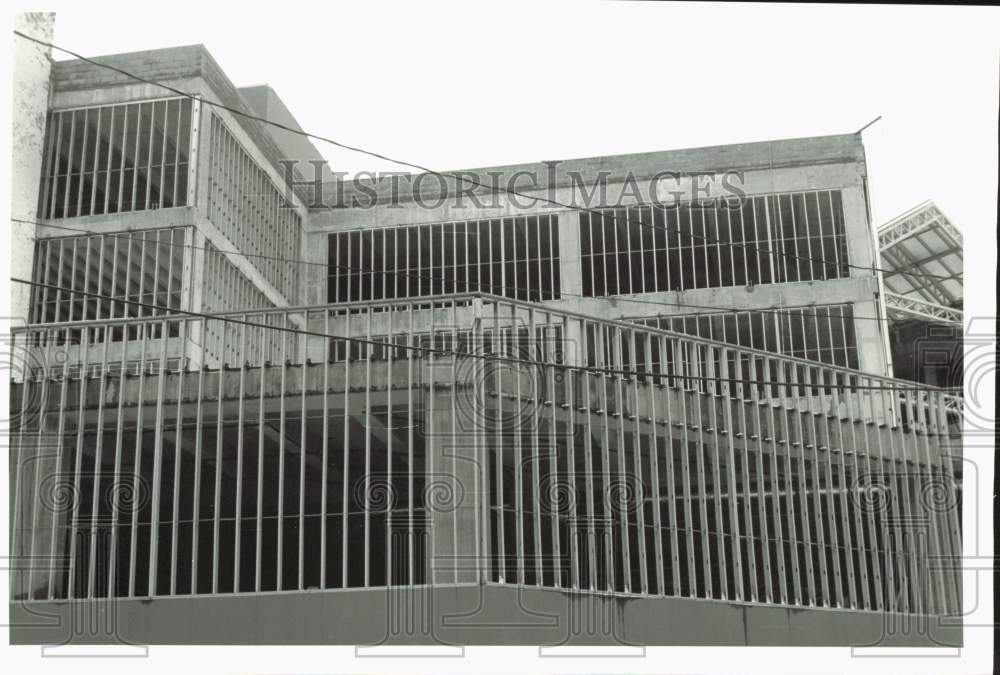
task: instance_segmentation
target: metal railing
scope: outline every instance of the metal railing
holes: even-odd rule
[[[12,576],[12,598],[41,599],[234,593],[454,583],[504,583],[619,593],[917,613],[957,613],[961,597],[957,574],[946,562],[961,551],[958,490],[950,463],[948,421],[952,395],[943,390],[658,329],[577,314],[496,296],[468,295],[260,310],[204,316],[175,315],[29,326],[14,333],[14,350],[24,360],[15,384],[13,551],[18,559],[55,561],[44,568],[28,565]]]

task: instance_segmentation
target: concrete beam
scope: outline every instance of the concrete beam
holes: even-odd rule
[[[602,645],[623,648],[651,645],[727,646],[958,647],[963,644],[962,626],[927,615],[895,616],[874,612],[744,603],[730,601],[614,595],[496,585],[448,585],[431,587],[356,589],[255,594],[11,604],[11,644],[99,644],[116,645],[183,644],[352,644],[365,646],[424,645],[457,652],[458,644],[546,645],[572,651],[573,647]]]

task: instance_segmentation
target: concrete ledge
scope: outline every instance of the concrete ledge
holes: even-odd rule
[[[962,646],[962,627],[949,625],[952,620],[929,616],[896,616],[860,611],[784,607],[686,599],[615,596],[490,584],[387,589],[358,589],[216,596],[30,603],[10,605],[10,644],[298,644],[425,645],[569,645],[828,646],[885,647],[892,646],[951,647]]]

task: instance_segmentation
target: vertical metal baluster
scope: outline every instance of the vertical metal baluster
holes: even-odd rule
[[[69,143],[66,147],[67,158],[66,179],[66,183],[63,190],[64,195],[63,200],[63,209],[62,213],[63,217],[70,217],[69,208],[69,204],[70,186],[72,181],[73,165],[72,152],[75,144],[76,118],[77,110],[70,111],[70,130]]]
[[[873,534],[873,558],[876,565],[885,565],[885,583],[882,591],[876,595],[876,610],[891,612],[896,609],[896,597],[895,558],[890,527],[886,521],[894,518],[890,513],[882,512],[877,528],[874,524],[874,511],[876,507],[898,507],[898,501],[891,492],[885,497],[878,497],[883,491],[889,492],[885,467],[886,456],[883,449],[881,427],[876,410],[875,397],[875,390],[869,388],[877,386],[872,379],[861,381],[860,385],[869,389],[867,394],[868,402],[868,412],[871,418],[865,425],[866,468],[872,482],[877,475],[878,481],[878,490],[869,496],[859,497],[866,504]],[[869,438],[870,432],[874,433],[877,456],[875,462],[878,468],[877,472],[872,471],[872,444]]]
[[[428,400],[425,410],[425,432],[427,444],[434,443],[436,431],[435,418],[435,397],[437,392],[436,377],[436,366],[434,362],[438,357],[436,327],[435,304],[432,300],[429,304],[429,351],[424,352],[427,358],[426,367],[428,374]],[[426,502],[424,508],[427,515],[427,531],[425,535],[430,551],[430,574],[429,583],[433,585],[438,583],[438,561],[435,554],[436,530],[435,522],[437,518],[433,510]],[[433,482],[437,480],[439,468],[434,461],[436,452],[427,451],[426,472],[429,481]],[[433,247],[433,237],[430,243]],[[435,290],[431,285],[431,291]],[[425,497],[425,502],[429,500]]]
[[[240,367],[240,383],[238,397],[238,409],[236,485],[234,524],[234,551],[233,592],[239,592],[241,549],[243,468],[244,424],[244,394],[246,390],[246,376],[248,367],[247,352],[247,315],[243,313],[240,325],[240,346],[238,356]],[[280,540],[279,542],[279,557],[280,555]]]
[[[769,444],[770,454],[771,494],[772,498],[771,515],[773,526],[774,546],[778,575],[778,595],[782,604],[788,604],[788,585],[784,554],[784,542],[783,531],[780,513],[780,503],[781,487],[778,472],[778,429],[776,425],[774,410],[775,406],[772,397],[773,380],[771,370],[771,358],[762,356],[764,371],[764,390],[766,394],[762,402],[767,408],[768,429],[770,434],[769,438],[763,438],[762,441]]]
[[[613,542],[613,510],[611,502],[610,464],[609,407],[608,385],[607,380],[612,377],[609,371],[612,366],[609,356],[611,346],[606,344],[610,337],[610,332],[605,324],[598,324],[598,354],[600,373],[600,412],[604,419],[603,429],[602,460],[602,484],[604,495],[602,512],[605,529],[604,538],[606,591],[615,592]]]
[[[594,500],[593,438],[592,419],[594,414],[591,399],[590,371],[585,369],[581,371],[581,385],[584,390],[584,407],[583,411],[585,418],[585,486],[587,517],[586,531],[588,554],[588,571],[589,591],[597,590],[596,535],[597,529]],[[590,348],[595,350],[595,366],[596,364],[596,346],[591,344],[589,329],[592,325],[596,330],[596,324],[591,324],[580,318],[581,329],[580,333],[582,345],[581,354],[581,363],[586,366]]]
[[[731,558],[733,562],[734,588],[734,597],[738,600],[744,600],[742,544],[738,511],[739,507],[739,483],[736,473],[736,451],[734,439],[736,435],[733,417],[733,404],[743,404],[733,393],[732,378],[729,368],[729,356],[732,350],[722,346],[720,353],[722,400],[725,407],[725,419],[726,429],[719,434],[725,433],[728,442],[727,473],[729,512],[731,531]]]
[[[791,603],[800,607],[803,603],[798,551],[798,534],[795,520],[794,497],[796,493],[794,477],[795,471],[792,462],[792,433],[786,397],[789,385],[788,376],[794,365],[782,359],[776,361],[776,370],[780,381],[777,386],[778,396],[779,423],[774,430],[777,439],[776,443],[784,448],[784,459],[785,477],[784,484],[785,506],[784,512],[786,521],[785,531],[788,538],[787,548],[791,567],[790,574],[792,580]],[[785,317],[781,316],[776,330],[780,331],[780,326]],[[787,267],[784,271],[787,280]]]
[[[557,401],[559,397],[557,392],[555,371],[565,359],[565,355],[560,344],[561,337],[566,333],[560,331],[560,324],[554,321],[551,311],[545,313],[545,332],[546,362],[545,367],[547,384],[550,394],[549,404],[551,408],[551,414],[548,439],[550,478],[549,482],[553,490],[559,484],[558,455],[558,440]],[[551,521],[551,547],[553,562],[553,581],[556,588],[563,587],[562,572],[564,568],[563,554],[561,544],[560,522],[561,506],[554,503]],[[565,369],[561,369],[563,381],[567,383],[571,379]],[[568,457],[572,457],[571,442],[567,446]],[[549,333],[552,337],[552,343],[548,340]],[[566,409],[564,404],[558,409]],[[550,236],[550,247],[553,242]],[[564,354],[560,358],[557,354]],[[567,425],[570,419],[566,419]]]
[[[35,463],[31,504],[31,532],[38,532],[39,526],[39,515],[42,506],[40,496],[42,489],[42,476],[44,472],[44,466],[41,458],[46,450],[45,443],[46,420],[47,412],[50,406],[49,397],[49,382],[53,376],[51,365],[53,361],[52,346],[55,341],[55,331],[45,330],[43,339],[45,344],[40,377],[41,381],[41,391],[39,401],[39,418],[35,449]],[[30,536],[26,589],[29,598],[35,599],[34,584],[36,569],[37,565],[32,564],[39,554],[36,548],[37,536]]]
[[[170,595],[176,595],[176,588],[180,513],[179,509],[180,497],[181,471],[183,415],[183,378],[186,367],[185,362],[187,335],[187,320],[179,320],[179,362],[177,377],[176,425],[175,430],[173,492],[172,503]],[[160,378],[166,378],[165,372],[161,372]],[[164,332],[168,332],[164,321]]]
[[[124,419],[124,398],[122,394],[126,377],[126,361],[128,342],[128,327],[123,325],[122,332],[121,359],[117,398],[114,462],[113,476],[114,484],[109,492],[112,512],[111,521],[111,533],[108,576],[108,597],[115,597],[116,593],[117,574],[118,529],[121,482],[122,478],[121,471]],[[106,337],[110,342],[111,336],[109,328],[109,333]]]
[[[153,145],[155,126],[156,109],[160,103],[156,102],[151,102],[143,105],[148,105],[149,109],[149,132],[148,141],[146,145],[146,158],[147,162],[146,169],[146,186],[142,209],[150,209],[151,180],[153,153]],[[138,166],[136,170],[138,175]]]
[[[791,380],[791,397],[795,404],[793,414],[795,421],[795,433],[797,440],[789,443],[789,453],[792,447],[798,446],[800,450],[798,472],[799,496],[799,511],[802,524],[802,549],[806,573],[807,598],[803,605],[816,606],[821,604],[817,593],[813,563],[813,549],[814,545],[808,507],[808,478],[806,468],[806,449],[808,445],[805,431],[802,421],[803,412],[799,406],[801,401],[806,398],[805,389],[799,384],[798,377],[799,363],[792,362],[789,369]],[[824,589],[826,584],[824,575],[822,582]],[[814,485],[814,492],[818,489],[818,485]]]
[[[408,304],[408,331],[406,339],[407,349],[407,366],[408,370],[407,385],[407,432],[408,436],[407,445],[407,487],[408,503],[407,510],[408,574],[407,579],[410,586],[416,585],[415,572],[415,559],[414,542],[415,538],[414,523],[414,428],[415,424],[413,395],[414,381],[414,353],[417,345],[414,329],[414,301]]]
[[[533,517],[533,545],[535,576],[535,585],[543,586],[541,519],[539,493],[540,443],[539,428],[542,418],[542,401],[538,400],[541,392],[541,377],[544,377],[544,368],[540,374],[535,362],[541,361],[534,307],[528,307],[529,320],[528,353],[528,366],[532,375],[533,389],[531,407],[533,412],[531,426],[532,437],[531,456],[531,464],[532,480],[531,489]]]
[[[869,569],[874,577],[875,589],[875,604],[878,604],[878,599],[881,593],[881,581],[878,561],[874,555],[870,556],[865,541],[865,534],[861,518],[861,489],[862,483],[859,471],[858,456],[861,452],[856,429],[857,425],[863,424],[863,415],[860,406],[856,417],[854,411],[852,390],[853,376],[846,373],[838,373],[844,377],[843,388],[843,397],[846,410],[846,419],[850,429],[851,452],[853,480],[849,485],[845,479],[845,489],[849,489],[848,501],[852,506],[858,551],[859,566],[861,579],[863,609],[875,609],[871,595],[869,580]],[[873,528],[870,522],[871,514],[869,510],[868,538],[873,548],[875,544]],[[866,435],[864,452],[866,461],[868,460],[867,436]],[[846,449],[842,439],[842,453],[846,453]],[[842,454],[843,462],[847,461],[846,454]],[[840,433],[843,440],[843,427]]]
[[[89,329],[81,326],[80,331],[81,339],[79,347],[81,354],[81,364],[79,374],[77,422],[75,432],[75,450],[73,488],[74,494],[80,494],[82,490],[82,473],[84,418],[84,411],[86,403],[87,370],[89,346]],[[67,548],[69,559],[67,586],[67,598],[75,598],[76,556],[77,525],[79,518],[79,511],[80,499],[73,499],[70,518]],[[65,371],[63,377],[68,377]]]
[[[342,527],[341,568],[342,588],[348,588],[348,564],[349,500],[351,491],[349,481],[350,439],[350,408],[351,356],[353,344],[351,326],[351,310],[349,305],[345,312],[345,337],[343,341],[345,349],[344,372],[343,420],[344,428],[343,438],[342,483]],[[348,279],[349,286],[351,278],[349,274]]]
[[[106,391],[106,382],[109,374],[107,368],[109,362],[110,326],[106,324],[103,328],[103,353],[101,359],[96,434],[96,443],[94,469],[94,482],[91,503],[91,525],[86,596],[89,600],[95,597],[95,578],[98,541],[101,478],[104,474],[103,465],[104,417],[104,407]],[[20,452],[23,436],[23,419],[20,419],[22,428],[19,438],[18,449]],[[30,376],[26,374],[22,392],[26,394]],[[19,472],[11,479],[20,479],[20,466],[15,464]],[[18,520],[16,516],[12,521],[13,526],[17,527]],[[15,496],[15,510],[20,500]],[[20,481],[18,480],[17,491],[20,492]],[[110,492],[105,489],[105,495]],[[110,494],[114,494],[113,489]]]
[[[489,466],[488,447],[486,435],[488,431],[484,423],[482,428],[475,428],[477,461],[480,467],[478,493],[477,542],[482,541],[476,548],[479,559],[479,583],[484,584],[490,580],[491,543],[490,538],[490,529],[491,525],[489,495]],[[484,310],[481,296],[477,293],[473,301],[473,327],[472,344],[476,354],[475,381],[475,400],[481,415],[480,420],[485,421],[486,356],[485,355],[483,322]]]
[[[393,371],[394,351],[396,347],[393,320],[397,306],[388,306],[386,312],[388,327],[386,343],[386,382],[387,410],[386,424],[387,432],[386,445],[386,470],[387,494],[385,512],[385,558],[386,572],[385,583],[387,587],[393,585],[392,550],[392,510],[396,496],[396,492],[393,482],[393,460],[394,414],[392,398],[393,381],[394,377]],[[392,296],[395,297],[396,275],[392,274],[392,281],[393,287]],[[388,294],[387,278],[383,286]]]
[[[913,557],[908,553],[912,541],[909,523],[913,516],[909,501],[909,492],[907,488],[908,474],[906,464],[905,453],[898,457],[896,451],[896,413],[895,409],[896,393],[894,386],[888,386],[881,390],[881,395],[890,465],[893,484],[892,504],[894,508],[893,521],[890,536],[895,545],[899,562],[899,593],[902,613],[910,613],[910,597],[913,580],[916,574],[916,569]]]
[[[614,337],[613,350],[614,367],[622,371],[613,375],[616,392],[616,415],[618,423],[618,462],[620,487],[619,492],[619,501],[621,529],[621,537],[624,591],[628,593],[632,592],[630,539],[629,534],[629,510],[627,490],[626,448],[625,426],[627,402],[624,382],[627,377],[623,355],[624,331],[616,326],[611,333]],[[634,353],[630,358],[634,362]]]
[[[265,439],[265,410],[264,406],[268,366],[269,360],[266,353],[268,340],[264,336],[264,329],[260,328],[261,336],[258,347],[259,370],[260,376],[258,396],[258,441],[256,522],[255,581],[254,587],[257,593],[262,591],[262,564],[264,520],[263,509],[263,500]],[[260,316],[260,323],[264,324],[268,320],[263,312]],[[282,400],[286,391],[282,389]]]
[[[638,359],[636,330],[629,331],[633,373],[629,374],[633,383],[633,408],[629,416],[634,420],[633,441],[633,462],[638,489],[635,493],[637,510],[636,517],[637,538],[639,561],[640,587],[642,594],[649,594],[646,541],[645,513],[644,513],[646,497],[643,482],[642,457],[643,452],[642,445],[641,420],[639,414],[639,373],[649,380],[647,394],[652,387],[650,371],[647,367],[650,357],[648,352],[644,351],[644,361],[640,364]],[[624,415],[621,423],[624,428]]]
[[[959,500],[955,497],[953,506],[950,501],[944,521],[948,529],[946,536],[950,545],[951,557],[946,565],[947,581],[952,600],[948,608],[948,616],[961,616],[963,604],[963,577],[958,562],[963,554],[961,529],[959,525]],[[948,426],[947,412],[943,392],[935,392],[934,408],[937,418],[938,439],[948,439],[948,443],[952,443]],[[942,476],[950,493],[954,493],[956,489],[952,468],[949,466],[951,455],[944,453],[944,441],[938,440],[938,459]]]
[[[914,450],[910,449],[908,440],[914,433],[915,425],[910,406],[911,392],[901,387],[897,396],[900,407],[899,413],[901,417],[899,428],[900,453],[905,475],[905,487],[904,494],[910,501],[906,508],[909,517],[908,521],[911,525],[909,558],[911,562],[912,572],[911,579],[914,598],[913,609],[916,613],[922,614],[929,611],[927,592],[927,567],[923,546],[927,521],[922,511],[921,497],[918,491],[921,479],[919,458]],[[903,424],[904,417],[909,430]],[[913,468],[912,474],[910,470],[911,463]]]
[[[832,445],[827,414],[827,406],[825,392],[825,384],[822,368],[816,366],[816,379],[814,385],[819,406],[818,411],[813,411],[814,422],[818,420],[818,425],[815,441],[818,461],[820,451],[826,451],[826,465],[825,469],[826,481],[826,502],[827,510],[826,517],[833,571],[833,582],[836,607],[844,607],[843,591],[840,564],[839,541],[836,525],[835,491],[832,467]],[[807,367],[807,374],[811,374],[813,367]]]
[[[299,448],[299,513],[298,524],[299,528],[298,537],[298,590],[304,590],[304,580],[305,534],[306,524],[305,515],[306,471],[307,467],[306,456],[308,446],[307,431],[307,399],[306,395],[307,385],[307,371],[309,360],[307,356],[307,343],[305,334],[301,334],[299,341],[299,357],[301,381],[301,402]],[[305,309],[302,313],[303,326],[307,331],[309,327],[309,311]]]
[[[739,351],[734,351],[736,358],[735,363],[737,371],[736,383],[737,393],[737,403],[739,411],[739,431],[733,434],[742,441],[742,480],[744,491],[744,501],[743,510],[746,529],[746,540],[748,563],[748,573],[750,585],[750,601],[754,602],[758,601],[757,558],[757,546],[755,541],[752,511],[752,498],[753,492],[750,482],[750,457],[749,448],[750,436],[746,417],[746,409],[748,402],[745,392],[746,386],[754,386],[752,379],[748,385],[744,377],[743,360],[743,353]]]
[[[716,531],[717,557],[719,585],[719,598],[728,599],[728,568],[726,560],[724,522],[722,502],[721,453],[721,431],[718,427],[719,421],[717,402],[720,398],[719,391],[720,383],[719,376],[716,370],[714,354],[718,352],[716,347],[707,344],[705,366],[708,376],[704,396],[708,398],[709,420],[710,427],[704,429],[703,433],[711,434],[711,440],[702,447],[711,454],[712,472],[712,491],[714,495],[714,519]]]
[[[137,406],[136,438],[135,449],[133,495],[140,495],[142,444],[142,421],[144,404],[145,358],[148,341],[147,336],[147,324],[140,320],[137,324],[138,331],[137,335],[141,343],[139,365],[139,376],[138,393],[136,398]],[[137,507],[140,502],[136,499],[132,511],[128,597],[135,597],[136,556],[138,537],[138,523],[139,511]]]
[[[93,215],[96,210],[94,202],[95,200],[98,165],[100,135],[101,123],[102,107],[96,108],[97,118],[96,126],[94,130],[94,137],[93,160],[91,172],[91,193],[89,203],[89,211],[86,215]],[[79,203],[82,204],[83,186],[83,166],[81,166],[81,174]],[[85,150],[82,156],[86,157]],[[87,129],[89,130],[89,119]]]
[[[323,436],[321,444],[322,465],[321,470],[320,541],[320,589],[327,588],[326,568],[327,564],[327,519],[329,447],[329,388],[330,361],[334,356],[331,351],[333,343],[330,338],[330,308],[323,308],[324,337],[323,342],[323,361],[322,432]],[[335,293],[333,300],[338,299]],[[335,283],[339,284],[339,277]]]
[[[703,356],[702,347],[697,341],[689,343],[692,356],[691,365],[694,377],[691,390],[691,418],[685,433],[691,430],[697,430],[697,438],[694,442],[696,449],[696,466],[699,496],[698,503],[701,535],[702,569],[705,598],[714,597],[714,586],[711,571],[712,564],[711,555],[711,536],[708,517],[708,492],[705,462],[705,423],[702,417],[702,403],[706,395],[707,381],[703,376],[706,360]]]
[[[39,214],[39,218],[52,218],[54,215],[53,211],[57,169],[55,158],[59,152],[59,140],[61,133],[61,119],[62,113],[56,112],[50,112],[47,117],[47,129],[45,135],[45,144],[43,154],[42,181]]]
[[[288,357],[287,349],[288,333],[285,329],[289,326],[287,313],[282,312],[281,317],[280,390],[282,394],[279,401],[278,495],[277,504],[276,587],[278,591],[283,590],[284,546],[284,497],[286,450],[286,404]]]
[[[837,431],[839,447],[840,467],[839,494],[841,506],[841,531],[843,535],[842,553],[846,568],[849,603],[852,609],[858,607],[858,596],[853,559],[853,540],[849,515],[849,501],[847,493],[849,489],[847,478],[846,449],[844,441],[842,424],[840,414],[840,388],[836,371],[823,369],[825,380],[828,376],[831,386],[831,394],[829,411],[826,415],[827,419]],[[831,435],[830,455],[832,463],[833,453],[833,440]],[[867,599],[867,589],[864,594]]]
[[[493,373],[495,397],[497,407],[495,431],[496,459],[496,467],[497,523],[498,559],[498,579],[500,583],[505,583],[507,579],[506,530],[504,511],[506,504],[506,500],[504,488],[504,445],[503,402],[504,396],[500,360],[496,358]],[[503,354],[503,340],[499,317],[499,302],[493,301],[493,331],[492,350],[495,357],[499,357]]]
[[[933,489],[930,484],[931,478],[924,472],[929,472],[931,467],[928,458],[921,457],[919,436],[920,432],[920,405],[917,399],[919,392],[916,388],[907,389],[903,403],[909,428],[904,437],[904,445],[909,438],[910,443],[909,452],[916,470],[916,479],[913,484],[915,505],[922,520],[923,532],[922,549],[918,549],[920,556],[918,563],[922,572],[920,591],[923,598],[923,610],[930,615],[938,612],[937,601],[933,580],[933,562],[937,552],[937,530],[934,526],[933,505],[928,498],[928,489]]]
[[[681,417],[680,421],[674,423],[675,428],[679,429],[681,433],[681,460],[682,480],[688,566],[688,597],[697,597],[697,587],[693,525],[693,520],[690,459],[689,452],[689,419],[687,410],[688,406],[689,378],[683,374],[690,369],[691,365],[690,355],[686,354],[687,343],[674,338],[674,356],[676,364],[675,372],[681,374],[679,398]]]
[[[195,457],[194,464],[191,553],[191,595],[199,594],[198,584],[199,552],[201,517],[202,454],[203,450],[204,422],[203,400],[204,396],[204,375],[206,368],[206,358],[207,322],[206,317],[201,317],[199,325],[199,366],[196,407]]]
[[[667,349],[668,343],[673,347],[674,341],[661,334],[658,338],[661,357],[661,369],[663,373],[663,383],[666,390],[664,397],[664,416],[661,423],[665,430],[665,464],[668,507],[668,524],[671,541],[670,547],[672,580],[672,596],[681,596],[679,531],[676,507],[676,487],[674,465],[674,438],[671,411],[671,401],[672,395],[670,389],[677,383],[667,378],[671,370],[671,357],[674,352]]]
[[[757,355],[752,353],[749,356],[749,389],[751,393],[750,404],[754,411],[754,432],[749,439],[756,442],[756,488],[760,543],[763,565],[765,602],[774,602],[773,581],[771,569],[770,540],[765,501],[765,478],[763,458],[764,447],[760,409],[764,402],[760,400],[759,382],[756,367]]]
[[[135,127],[135,141],[132,165],[133,171],[131,193],[131,205],[127,208],[120,208],[125,205],[120,205],[119,211],[136,211],[137,185],[139,170],[140,137],[142,118],[142,110],[146,103],[137,103],[136,108]]]
[[[517,417],[514,427],[514,452],[515,458],[514,485],[515,537],[517,584],[525,585],[524,505],[523,500],[523,424],[522,397],[519,373],[514,373],[514,410]],[[513,303],[509,303],[510,315],[510,355],[516,359],[520,357],[520,336],[516,307]],[[515,264],[515,287],[516,283],[517,266]],[[514,368],[520,368],[518,363]],[[514,234],[516,244],[516,230]]]
[[[370,554],[371,532],[371,508],[370,497],[372,476],[371,467],[371,366],[373,356],[372,331],[373,307],[369,304],[366,308],[366,329],[364,346],[365,360],[364,428],[365,438],[364,487],[364,587],[369,587],[371,560]],[[374,286],[374,273],[371,280]],[[370,294],[374,293],[373,286]],[[374,256],[374,245],[372,254]]]
[[[449,393],[451,426],[450,432],[452,440],[458,437],[459,428],[457,424],[458,413],[457,406],[457,392],[458,372],[457,368],[459,340],[457,301],[452,299],[446,302],[451,305],[452,310],[451,317],[452,328],[451,339],[452,355],[444,354],[451,362],[451,379],[452,385]],[[458,508],[453,508],[451,514],[452,523],[451,528],[452,540],[451,544],[453,577],[456,584],[459,579],[459,571],[465,571],[458,553],[459,549],[458,539],[459,535]],[[453,451],[451,458],[451,476],[456,485],[455,493],[457,494],[458,474],[459,469],[457,460]],[[457,245],[457,233],[453,232],[453,261],[457,259],[454,249]]]
[[[21,524],[22,512],[21,502],[24,498],[24,470],[28,463],[25,451],[25,433],[28,402],[32,400],[32,367],[22,364],[22,385],[19,406],[16,414],[12,407],[12,418],[10,479],[14,491],[10,524],[10,549],[11,553],[9,583],[8,587],[9,597],[29,597],[29,593],[23,593],[23,576],[22,563],[24,559],[24,528]],[[15,354],[18,347],[18,335],[23,335],[23,351],[27,353],[32,351],[33,343],[30,321],[23,333],[12,330],[10,350]],[[93,597],[93,555],[88,578],[88,597]],[[98,438],[101,438],[102,424],[98,422]],[[37,281],[39,267],[36,264],[34,275]],[[15,442],[13,431],[16,425],[17,437]],[[99,409],[99,420],[103,415],[103,409]],[[34,456],[32,464],[37,464],[37,457]],[[13,383],[16,373],[12,372],[11,377]],[[103,401],[103,378],[102,385],[101,401]]]
[[[936,561],[932,558],[927,572],[936,578],[938,599],[936,608],[938,614],[947,614],[950,605],[949,590],[946,576],[951,559],[951,553],[946,542],[946,536],[941,530],[941,518],[940,507],[927,496],[931,513],[931,534]],[[930,484],[930,494],[937,490],[935,464],[930,445],[931,423],[931,412],[928,408],[934,393],[932,389],[922,389],[913,392],[922,443]],[[946,483],[944,488],[949,491],[950,485]]]
[[[929,571],[932,577],[937,579],[939,591],[939,602],[936,610],[939,615],[948,615],[956,604],[953,597],[949,576],[955,560],[955,553],[951,550],[950,533],[947,527],[946,517],[941,506],[941,502],[946,507],[950,505],[951,497],[951,487],[946,474],[940,472],[940,442],[930,440],[941,438],[937,422],[937,391],[929,388],[918,392],[918,404],[921,409],[921,422],[923,441],[928,468],[931,491],[936,495],[943,489],[945,496],[944,500],[935,501],[932,507],[933,526],[937,533],[936,557],[929,563]]]
[[[800,400],[805,403],[805,409],[799,413],[800,419],[803,414],[808,422],[802,433],[802,444],[803,474],[805,473],[806,450],[812,450],[812,492],[816,539],[820,572],[820,586],[822,593],[816,593],[815,601],[818,606],[830,606],[830,592],[826,552],[824,521],[822,507],[822,492],[819,469],[819,442],[814,412],[813,389],[811,378],[811,367],[803,364],[802,369],[803,378],[799,389],[801,393]]]
[[[652,347],[655,339],[650,331],[644,331],[645,351],[649,366],[649,379],[647,388],[648,402],[648,423],[650,431],[650,478],[653,506],[652,511],[654,539],[654,553],[656,576],[656,595],[665,596],[665,561],[663,549],[662,505],[660,489],[661,475],[659,465],[659,440],[657,431],[659,399],[663,385],[662,374],[655,371],[653,366]],[[663,355],[660,351],[660,366],[661,372]]]
[[[570,326],[583,324],[577,318],[564,315],[561,322],[562,362],[561,374],[565,383],[565,399],[562,407],[569,412],[566,418],[566,436],[567,470],[565,478],[568,482],[569,500],[567,517],[568,523],[568,538],[570,561],[569,588],[579,589],[582,564],[579,541],[579,526],[577,518],[577,506],[579,499],[577,479],[576,448],[577,426],[577,394],[575,384],[584,364],[579,342],[574,348],[570,336],[578,333],[571,331]]]
[[[222,471],[223,463],[223,408],[225,372],[226,368],[222,357],[228,323],[221,320],[219,328],[223,338],[219,342],[218,384],[216,422],[216,447],[213,503],[213,537],[212,594],[218,594],[220,544]]]

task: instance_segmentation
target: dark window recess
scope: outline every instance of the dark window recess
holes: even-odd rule
[[[551,300],[560,298],[558,220],[557,215],[533,215],[511,218],[409,226],[334,233],[329,236],[328,302],[366,301],[481,292],[529,301]]]
[[[186,98],[159,100],[52,112],[49,116],[44,153],[44,164],[38,211],[39,218],[51,219],[184,206],[188,203],[188,168],[191,122],[191,100]]]
[[[852,306],[848,304],[806,307],[777,310],[716,313],[635,319],[637,323],[736,345],[853,369],[858,369],[858,354]]]
[[[840,191],[832,190],[687,202],[674,205],[654,205],[580,213],[580,224],[583,294],[590,297],[843,278],[849,275],[843,211]]]

